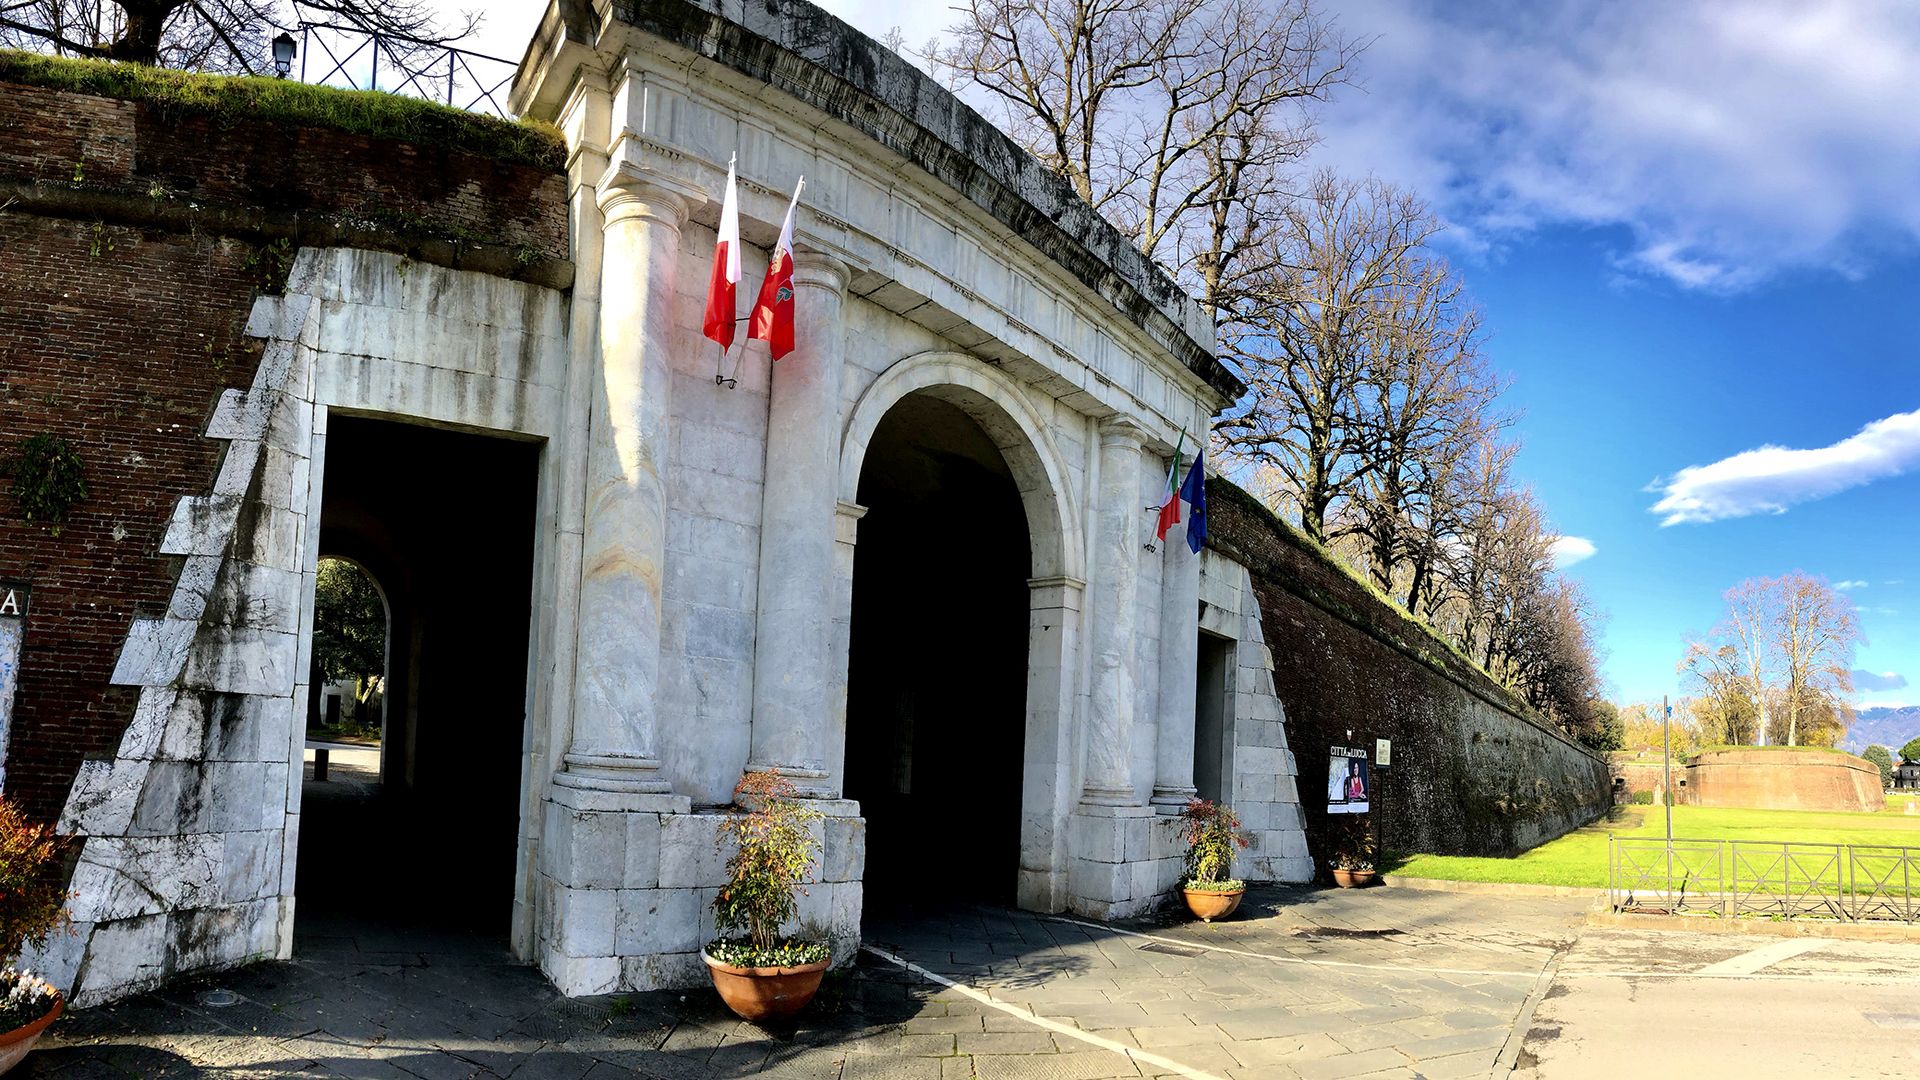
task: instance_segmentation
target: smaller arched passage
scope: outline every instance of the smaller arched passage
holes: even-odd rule
[[[355,561],[384,587],[390,619],[381,774],[376,784],[345,775],[303,785],[296,874],[299,905],[296,937],[368,924],[454,928],[504,940],[512,924],[519,853],[539,444],[382,418],[334,413],[328,422],[315,553]]]
[[[309,667],[308,730],[340,728],[336,733],[356,744],[365,744],[373,754],[376,772],[384,738],[386,697],[391,681],[388,676],[395,609],[390,588],[382,583],[380,575],[359,558],[322,550],[316,568],[312,645]]]
[[[843,784],[869,821],[868,897],[884,901],[884,882],[901,874],[915,852],[965,849],[967,873],[980,875],[980,897],[1051,912],[1065,908],[1065,824],[1073,788],[1070,719],[1084,558],[1067,473],[1045,423],[1012,380],[969,356],[937,352],[903,360],[869,388],[851,414],[843,445],[840,498],[860,520],[850,558],[843,560],[850,617]]]

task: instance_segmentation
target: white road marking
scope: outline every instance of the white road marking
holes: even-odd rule
[[[1123,1055],[1144,1066],[1150,1066],[1156,1074],[1173,1073],[1190,1080],[1224,1080],[1217,1075],[1199,1070],[1145,1050],[1128,1046],[1036,1014],[993,998],[988,994],[938,974],[885,950],[869,945],[861,945],[863,950],[930,981],[954,990],[978,1002],[1039,1027],[1098,1048]]]
[[[1699,974],[1722,975],[1750,975],[1774,964],[1822,947],[1823,942],[1813,938],[1786,939],[1745,952],[1699,969]]]

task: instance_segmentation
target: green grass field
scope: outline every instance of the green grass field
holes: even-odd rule
[[[1598,888],[1607,887],[1609,835],[1657,839],[1664,837],[1664,817],[1659,806],[1621,806],[1597,822],[1512,858],[1484,858],[1426,855],[1393,855],[1382,861],[1385,872],[1399,876],[1464,881],[1521,883]],[[1841,813],[1709,808],[1682,806],[1674,807],[1674,837],[1689,840],[1729,840],[1920,847],[1920,814],[1904,813],[1908,798],[1890,798],[1888,810],[1878,813]]]

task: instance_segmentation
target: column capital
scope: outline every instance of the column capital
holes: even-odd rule
[[[604,228],[611,228],[618,223],[635,218],[667,226],[677,231],[685,224],[697,193],[658,177],[638,174],[616,164],[602,176],[597,188],[596,202],[604,217]]]
[[[1144,447],[1147,437],[1147,432],[1139,423],[1128,417],[1116,414],[1100,421],[1098,429],[1101,446],[1130,446],[1136,449]]]
[[[851,267],[847,262],[835,256],[812,248],[794,250],[794,282],[796,286],[807,286],[827,290],[844,296],[851,277]]]

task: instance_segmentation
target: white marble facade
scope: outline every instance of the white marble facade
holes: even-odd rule
[[[734,783],[747,768],[779,767],[825,810],[823,864],[801,912],[847,959],[859,940],[864,852],[862,808],[842,797],[852,562],[860,531],[858,485],[866,442],[890,407],[911,393],[938,396],[969,414],[1002,451],[1025,505],[1033,559],[1017,902],[1030,909],[1117,918],[1159,903],[1180,873],[1175,810],[1194,792],[1195,684],[1201,630],[1233,644],[1223,784],[1257,834],[1242,870],[1250,878],[1304,880],[1310,873],[1267,648],[1243,570],[1214,555],[1193,557],[1177,532],[1160,551],[1148,546],[1174,443],[1228,403],[1220,382],[1175,356],[1211,350],[1207,321],[1178,293],[1110,274],[1100,287],[910,160],[769,83],[622,20],[569,28],[554,8],[523,63],[517,106],[559,124],[567,137],[575,281],[570,294],[353,251],[303,251],[286,298],[262,301],[251,330],[268,344],[255,389],[224,404],[207,435],[233,444],[216,490],[183,503],[165,548],[187,559],[173,612],[134,626],[115,681],[142,687],[139,712],[115,760],[87,763],[63,823],[86,838],[75,883],[81,933],[45,959],[90,1003],[141,988],[177,972],[288,954],[295,916],[300,742],[317,520],[329,409],[420,419],[543,441],[513,946],[571,995],[697,983],[723,858],[713,839]],[[737,152],[744,239],[770,244],[796,177],[808,177],[797,228],[798,349],[775,366],[756,342],[740,357],[735,388],[715,384],[716,349],[700,332],[722,181]],[[767,265],[763,245],[744,255],[743,311]]]

